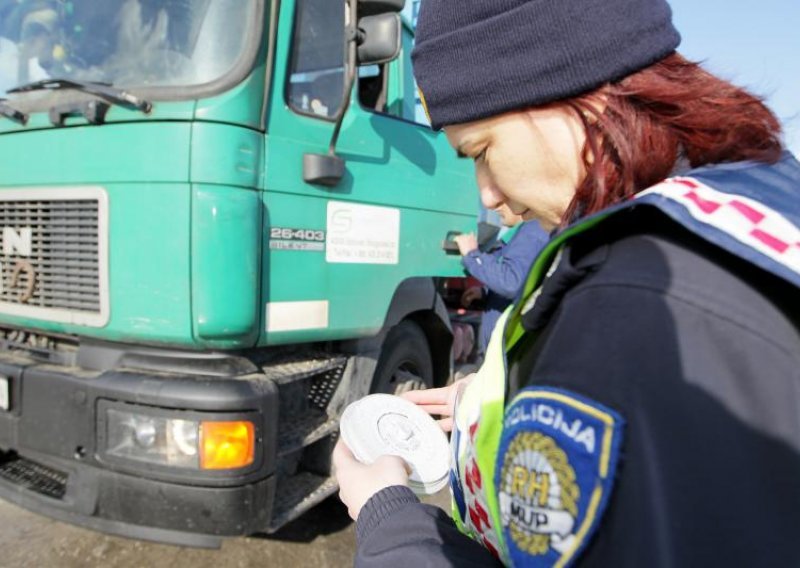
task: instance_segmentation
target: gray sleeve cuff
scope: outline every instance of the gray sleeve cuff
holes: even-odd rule
[[[356,524],[356,535],[358,542],[363,542],[380,524],[386,518],[409,504],[419,504],[420,502],[417,496],[406,486],[397,485],[384,488],[369,499],[360,512]]]

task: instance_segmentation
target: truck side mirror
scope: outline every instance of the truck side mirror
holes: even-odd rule
[[[349,96],[355,80],[356,66],[385,63],[394,60],[399,54],[401,47],[402,29],[399,13],[405,5],[405,0],[351,0],[347,2],[349,18],[347,48],[348,54],[345,69],[346,77],[344,89],[345,102],[339,110],[327,154],[308,153],[303,155],[303,178],[305,182],[328,187],[335,187],[343,179],[345,171],[344,160],[334,152],[344,117],[348,107]]]
[[[358,65],[362,66],[387,63],[398,57],[401,47],[401,21],[398,13],[384,13],[360,18],[358,22],[358,46],[357,51]]]

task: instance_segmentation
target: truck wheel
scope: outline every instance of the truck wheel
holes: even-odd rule
[[[421,328],[412,321],[404,320],[390,330],[385,340],[373,379],[371,393],[385,393],[397,395],[412,390],[428,388],[433,385],[433,365],[427,339]]]

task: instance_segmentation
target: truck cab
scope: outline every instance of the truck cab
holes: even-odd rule
[[[463,275],[449,238],[474,226],[477,211],[468,164],[457,160],[444,137],[425,126],[409,62],[414,32],[406,19],[397,27],[397,57],[364,65],[356,54],[371,18],[397,17],[397,0],[41,0],[1,0],[0,5],[0,307],[0,497],[51,517],[113,534],[185,545],[218,546],[221,537],[271,532],[336,491],[328,460],[343,407],[363,395],[445,384],[450,375],[452,333],[438,285],[442,278]],[[344,167],[336,179],[316,176],[314,166],[334,157]]]

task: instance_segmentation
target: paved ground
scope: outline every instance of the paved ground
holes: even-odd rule
[[[338,499],[332,498],[269,538],[251,538],[227,539],[220,550],[200,550],[147,543],[102,535],[41,517],[4,502],[0,501],[0,568],[30,567],[35,568],[137,568],[141,567],[196,568],[247,568],[252,567],[329,568],[351,566],[355,541],[353,526]],[[446,508],[447,490],[427,500]]]

